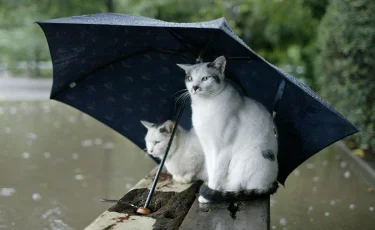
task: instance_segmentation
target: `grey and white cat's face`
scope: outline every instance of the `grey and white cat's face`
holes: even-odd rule
[[[185,80],[186,87],[192,97],[197,96],[210,96],[214,95],[221,90],[224,86],[224,73],[226,62],[225,56],[220,56],[213,62],[203,63],[192,65],[180,64],[176,64],[185,71],[186,75]]]
[[[164,124],[160,125],[156,125],[156,124],[145,121],[141,121],[141,123],[148,129],[145,139],[148,154],[149,154],[156,157],[162,157],[164,154],[166,150],[169,139],[173,130],[174,124],[176,124],[172,121],[168,120]]]

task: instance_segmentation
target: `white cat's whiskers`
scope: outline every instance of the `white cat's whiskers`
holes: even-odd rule
[[[185,92],[181,93],[175,100],[175,109],[177,105],[178,104],[180,104],[178,103],[183,102],[187,100],[190,96],[189,92],[185,89]]]
[[[183,89],[181,90],[180,90],[173,94],[173,96],[181,92],[188,91],[187,89]]]

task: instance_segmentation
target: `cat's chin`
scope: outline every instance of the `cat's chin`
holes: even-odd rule
[[[163,154],[150,154],[149,152],[149,155],[153,156],[151,157],[155,157],[162,158],[163,156]]]

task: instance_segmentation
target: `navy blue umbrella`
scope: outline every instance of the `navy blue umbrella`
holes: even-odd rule
[[[174,23],[138,16],[106,13],[71,17],[37,22],[44,31],[49,45],[53,66],[53,85],[50,98],[72,106],[88,114],[112,128],[129,139],[141,148],[145,148],[144,137],[146,130],[141,126],[140,119],[158,123],[175,118],[178,105],[175,101],[178,91],[185,88],[183,72],[175,63],[193,64],[198,60],[211,61],[223,54],[227,59],[226,76],[246,95],[264,104],[271,113],[276,113],[275,120],[278,129],[279,147],[278,159],[279,163],[279,172],[278,181],[284,184],[287,177],[294,169],[307,159],[327,146],[358,131],[353,125],[308,87],[265,60],[248,47],[230,28],[224,18],[210,21],[194,23]],[[191,127],[190,110],[186,110],[181,119],[181,124],[186,128]]]

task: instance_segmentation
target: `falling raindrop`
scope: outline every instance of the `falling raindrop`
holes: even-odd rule
[[[315,185],[312,189],[313,192],[317,192],[317,187]]]
[[[11,134],[12,129],[9,127],[5,127],[5,133],[9,134],[10,132]]]
[[[85,140],[81,142],[82,147],[88,147],[92,146],[93,142],[92,140],[88,139],[89,140]]]
[[[326,217],[330,216],[330,213],[329,212],[325,212],[324,214]]]
[[[75,118],[77,117],[71,116],[69,118],[69,122],[74,123],[75,123],[77,119]]]
[[[31,140],[36,140],[38,138],[37,134],[33,133],[28,133],[26,134],[26,138],[27,138]]]
[[[72,154],[72,159],[76,160],[79,159],[79,154],[75,153]]]
[[[45,105],[43,106],[43,110],[45,113],[49,113],[50,112],[50,108],[49,105]]]
[[[340,167],[343,168],[345,168],[347,166],[347,162],[345,161],[341,161],[340,163]]]
[[[276,229],[276,225],[275,227],[273,224],[272,229]]]
[[[326,160],[325,159],[322,163],[323,166],[327,166],[328,165],[328,161]]]
[[[49,152],[45,152],[44,155],[44,156],[46,159],[50,158],[51,154]]]
[[[295,169],[293,173],[294,173],[295,176],[299,176],[300,175],[300,171],[297,169]]]
[[[103,148],[106,149],[113,149],[114,148],[114,144],[110,142],[103,144]]]
[[[369,207],[369,211],[373,212],[374,211],[374,207]]]
[[[337,203],[333,200],[331,200],[330,202],[330,206],[331,204],[332,206],[336,204]]]
[[[277,202],[273,199],[271,199],[270,201],[270,205],[272,208],[275,204]]]
[[[133,187],[132,184],[128,183],[126,183],[125,186],[126,189],[131,189]]]
[[[11,107],[10,110],[10,114],[15,115],[17,112],[17,108],[13,107]]]
[[[313,181],[316,182],[320,181],[319,180],[319,178],[320,177],[317,176],[313,177]]]
[[[3,115],[4,114],[4,110],[1,106],[0,108],[0,115]]]
[[[22,154],[23,158],[27,159],[30,158],[30,153],[26,152],[25,152],[23,153]]]
[[[41,195],[39,193],[36,193],[32,194],[32,199],[36,201],[40,201],[41,199]]]
[[[310,218],[309,221],[312,222],[315,220],[312,218]]]
[[[60,122],[56,121],[55,121],[53,125],[54,125],[55,128],[59,128],[60,126]]]
[[[308,209],[308,213],[312,212],[313,211],[313,207],[311,206],[309,206]]]
[[[311,163],[310,163],[305,166],[309,169],[311,169],[315,168],[315,165]]]
[[[12,196],[15,191],[15,189],[13,188],[1,188],[0,191],[0,197],[4,196],[2,197],[8,196]]]
[[[285,218],[281,218],[280,221],[281,226],[282,225],[286,225],[287,221]]]
[[[84,176],[80,174],[76,174],[75,177],[76,180],[83,180],[84,178]]]
[[[356,206],[354,204],[350,204],[349,207],[351,209],[355,209]]]
[[[103,143],[102,139],[98,138],[96,138],[94,142],[96,145],[101,145]]]
[[[351,174],[349,171],[345,171],[344,173],[344,177],[347,178],[348,178],[352,175]]]

